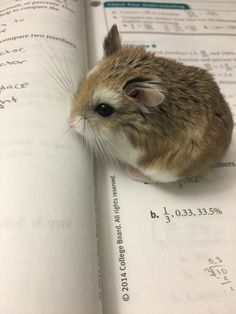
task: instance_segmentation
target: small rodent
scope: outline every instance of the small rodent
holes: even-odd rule
[[[81,135],[92,149],[100,151],[126,165],[129,174],[138,180],[153,182],[172,182],[187,176],[194,176],[202,174],[220,160],[230,144],[233,126],[233,121],[230,109],[213,78],[207,71],[195,66],[188,66],[174,60],[157,56],[141,47],[129,45],[122,45],[116,25],[113,25],[104,41],[104,55],[97,65],[90,71],[80,85],[73,104],[70,115],[70,126]]]

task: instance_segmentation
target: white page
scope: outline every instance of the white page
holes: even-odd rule
[[[234,133],[231,146],[224,158],[211,172],[212,178],[187,178],[177,183],[150,185],[132,181],[123,171],[113,166],[99,166],[97,175],[99,220],[101,236],[103,299],[105,313],[166,314],[234,314],[236,307],[236,254],[235,250],[236,236],[236,228],[235,195],[236,191],[235,170],[236,139]],[[90,19],[102,21],[97,28],[90,32],[93,36],[90,41],[90,46],[93,42],[96,48],[91,55],[91,66],[102,55],[102,41],[106,33],[113,23],[117,23],[120,30],[123,41],[139,45],[143,45],[163,56],[176,58],[185,63],[199,65],[206,68],[214,74],[235,115],[236,94],[235,48],[236,40],[234,28],[236,4],[230,3],[230,8],[222,7],[222,3],[214,2],[213,9],[209,3],[192,1],[188,4],[193,10],[148,9],[126,8],[105,8],[101,5],[88,9]],[[198,22],[200,18],[211,29],[204,28]],[[172,26],[170,22],[175,18],[179,21]],[[154,20],[159,22],[160,28],[155,24]],[[154,0],[148,3],[157,4]],[[92,22],[90,28],[97,23]],[[123,5],[128,1],[121,1]]]
[[[81,1],[46,1],[0,1],[0,71],[1,75],[0,92],[0,231],[0,314],[90,314],[101,313],[101,302],[99,298],[97,253],[95,224],[94,201],[93,164],[91,157],[81,146],[76,136],[68,130],[67,119],[73,90],[65,92],[62,85],[72,89],[72,81],[75,89],[79,79],[86,69],[84,9]]]

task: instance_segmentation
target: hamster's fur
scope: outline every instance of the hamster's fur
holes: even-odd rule
[[[127,165],[128,172],[136,179],[153,182],[173,182],[183,177],[202,174],[220,160],[229,146],[232,133],[233,121],[231,112],[212,76],[205,70],[198,67],[185,65],[174,60],[156,56],[155,54],[140,47],[122,45],[117,28],[114,24],[104,41],[104,56],[96,66],[87,75],[80,85],[71,110],[70,121],[71,126],[79,133],[94,150],[98,150]]]

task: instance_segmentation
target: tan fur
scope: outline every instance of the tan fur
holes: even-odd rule
[[[82,116],[88,120],[95,133],[100,132],[100,128],[107,129],[111,132],[123,132],[128,138],[132,146],[140,150],[140,157],[136,165],[142,173],[146,169],[159,169],[169,171],[178,177],[197,175],[206,171],[220,160],[230,144],[233,125],[232,114],[217,85],[210,74],[206,70],[192,66],[187,66],[173,60],[156,56],[142,48],[131,46],[119,46],[118,34],[113,30],[116,48],[112,50],[112,37],[110,33],[108,47],[103,47],[108,50],[96,67],[81,84],[72,109],[71,117]],[[164,101],[159,105],[146,108],[146,113],[140,106],[134,98],[128,96],[125,89],[127,82],[139,77],[144,78],[161,89],[165,97]],[[93,98],[95,91],[106,88],[115,93],[121,105],[111,116],[104,118],[93,112],[96,105]]]

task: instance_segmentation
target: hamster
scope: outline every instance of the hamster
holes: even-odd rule
[[[75,96],[69,119],[71,127],[83,137],[88,145],[94,150],[111,157],[126,166],[127,171],[134,179],[147,182],[174,182],[184,177],[200,175],[216,164],[222,157],[230,144],[233,126],[232,114],[228,106],[212,76],[205,70],[195,66],[188,66],[174,60],[157,56],[141,47],[129,45],[122,45],[117,28],[114,24],[103,41],[104,55],[98,63],[87,75],[81,83]]]

